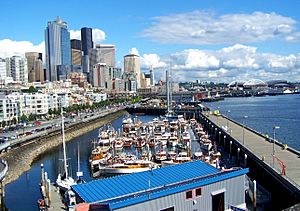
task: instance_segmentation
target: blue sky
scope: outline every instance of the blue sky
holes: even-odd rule
[[[110,1],[95,0],[83,1],[72,0],[60,1],[25,1],[1,1],[0,26],[0,57],[9,56],[29,50],[42,49],[44,38],[44,30],[48,21],[53,20],[59,15],[68,25],[69,30],[78,30],[85,26],[101,30],[103,34],[99,37],[100,43],[116,44],[116,59],[122,64],[123,56],[131,51],[138,52],[141,57],[143,69],[147,69],[151,63],[157,70],[157,77],[162,79],[164,70],[171,61],[177,79],[195,80],[193,79],[226,81],[235,80],[245,80],[249,78],[259,78],[265,80],[279,78],[290,80],[300,80],[299,60],[300,46],[300,25],[299,0],[273,1],[251,0],[253,1],[237,0],[228,1],[224,0],[186,0],[118,1],[114,0]],[[3,42],[8,38],[11,42]],[[19,41],[29,41],[24,44]]]

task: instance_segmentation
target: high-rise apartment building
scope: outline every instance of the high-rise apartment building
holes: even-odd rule
[[[47,26],[45,30],[45,37],[46,43],[45,41],[46,49],[46,63],[47,67],[46,76],[46,80],[52,81],[56,81],[58,78],[57,69],[57,65],[71,65],[71,59],[70,38],[70,34],[67,28],[67,23],[63,21],[58,17],[53,21],[49,21]]]
[[[7,76],[6,64],[6,60],[1,58],[0,59],[0,77],[1,79],[5,79]]]
[[[83,53],[82,60],[83,71],[87,76],[90,71],[90,66],[92,70],[92,68],[89,63],[89,50],[93,48],[92,30],[92,28],[85,27],[81,28],[81,49]]]
[[[24,58],[19,57],[21,56],[14,56],[10,58],[9,58],[10,68],[11,76],[15,82],[16,81],[26,83],[28,82],[28,77],[27,60]]]
[[[25,56],[27,60],[28,74],[28,81],[31,82],[43,82],[44,80],[43,64],[42,59],[42,53],[36,52],[27,52],[26,51]]]
[[[142,87],[141,86],[141,81],[140,64],[140,59],[138,55],[133,54],[129,54],[124,56],[124,73],[134,73],[132,74],[136,77],[137,87],[138,88]]]

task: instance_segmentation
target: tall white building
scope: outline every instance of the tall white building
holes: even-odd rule
[[[24,58],[19,57],[21,56],[14,56],[10,58],[8,58],[7,62],[10,63],[6,66],[10,68],[10,74],[14,81],[25,83],[29,82],[28,81],[28,77],[27,60]]]
[[[133,73],[136,78],[136,82],[137,88],[140,88],[141,86],[141,80],[140,63],[140,59],[138,55],[133,54],[129,54],[124,56],[124,73]]]

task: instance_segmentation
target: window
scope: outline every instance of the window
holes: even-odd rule
[[[192,191],[187,191],[186,194],[186,199],[192,199],[193,197]]]
[[[196,190],[195,188],[195,193],[196,197],[198,197],[202,195],[202,188],[197,188]]]

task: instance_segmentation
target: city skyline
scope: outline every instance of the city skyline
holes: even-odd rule
[[[92,1],[84,6],[75,1],[71,4],[60,2],[60,7],[54,10],[55,2],[44,2],[40,5],[19,1],[17,8],[15,3],[9,2],[3,2],[3,8],[7,8],[0,16],[3,20],[0,25],[3,30],[0,34],[0,57],[4,58],[8,56],[18,55],[32,51],[44,52],[44,29],[48,22],[59,16],[68,23],[71,39],[80,38],[80,28],[85,27],[93,27],[93,38],[94,44],[112,44],[116,46],[116,65],[123,68],[123,56],[129,53],[139,54],[141,59],[141,65],[143,72],[152,65],[155,70],[156,80],[165,78],[165,71],[171,63],[175,81],[207,80],[219,82],[229,82],[233,80],[245,80],[253,78],[268,80],[280,78],[292,81],[300,81],[300,47],[299,43],[300,35],[299,23],[300,19],[297,9],[300,5],[296,0],[290,0],[284,4],[279,1],[266,2],[256,1],[247,2],[237,1],[232,2],[218,1],[211,2],[207,1],[191,1],[154,1],[149,5],[142,5],[135,1],[125,3],[120,1],[108,2]],[[104,9],[97,13],[96,7]],[[29,14],[30,8],[36,11]],[[76,16],[75,11],[79,11]]]

